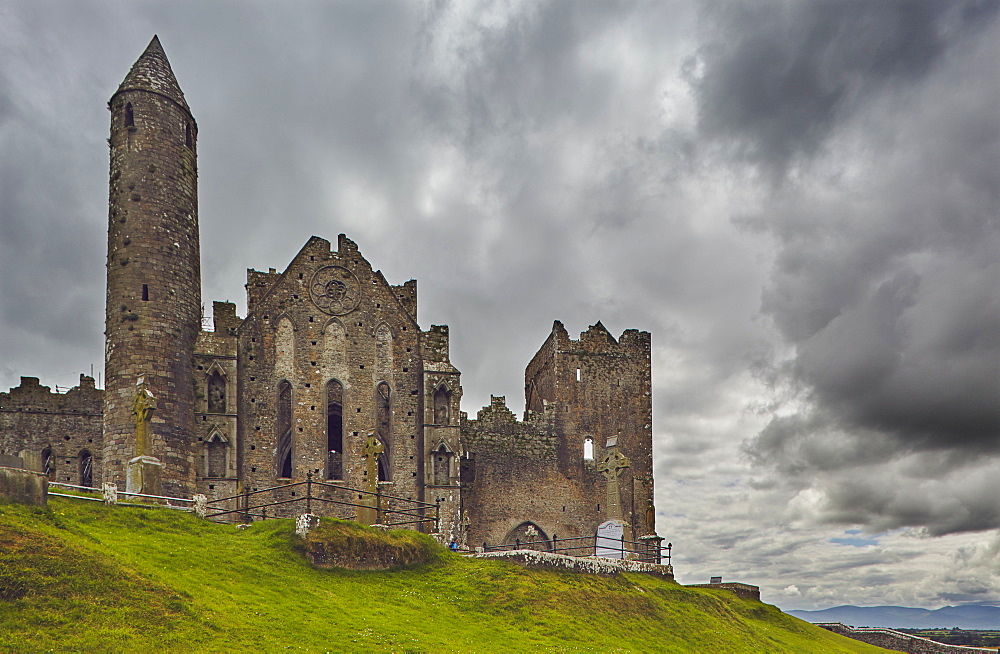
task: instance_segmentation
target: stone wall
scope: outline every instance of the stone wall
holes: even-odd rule
[[[41,472],[45,470],[45,462],[42,457],[43,452],[52,452],[48,458],[49,480],[79,485],[86,481],[84,468],[89,454],[92,468],[89,481],[96,487],[100,484],[102,463],[102,391],[95,388],[93,377],[81,375],[79,385],[64,393],[53,393],[49,387],[41,385],[36,377],[21,377],[21,384],[6,393],[0,393],[0,453],[23,458],[25,468]]]
[[[917,636],[886,628],[858,628],[845,625],[841,623],[816,623],[818,626],[847,637],[886,649],[914,654],[962,654],[985,653],[994,654],[998,651],[994,648],[982,648],[944,644]]]
[[[38,506],[46,506],[48,481],[47,477],[42,473],[34,471],[0,466],[0,502],[6,502]]]

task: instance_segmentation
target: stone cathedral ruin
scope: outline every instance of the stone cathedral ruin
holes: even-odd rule
[[[198,127],[156,36],[110,99],[110,170],[107,268],[105,390],[86,375],[67,393],[52,393],[31,376],[0,397],[0,455],[19,458],[54,481],[95,487],[107,482],[183,498],[202,493],[212,500],[254,491],[282,499],[284,486],[309,478],[347,489],[363,487],[373,474],[388,495],[438,504],[444,537],[464,547],[592,536],[600,524],[616,519],[629,537],[657,544],[653,503],[650,334],[629,329],[616,339],[598,322],[574,340],[558,320],[525,371],[526,406],[522,421],[497,396],[471,420],[460,409],[461,375],[449,360],[449,327],[417,324],[417,281],[393,285],[367,261],[353,241],[341,234],[335,243],[312,236],[283,271],[247,271],[247,316],[238,318],[234,303],[213,302],[214,329],[202,329],[197,176]]]

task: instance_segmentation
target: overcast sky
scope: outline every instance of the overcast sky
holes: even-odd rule
[[[523,368],[559,318],[574,335],[600,319],[616,336],[629,327],[652,332],[658,532],[675,545],[678,580],[696,584],[716,575],[761,586],[764,600],[790,610],[850,603],[925,606],[1000,600],[1000,2],[609,2],[128,2],[1,0],[0,25],[0,389],[17,385],[20,374],[64,387],[102,366],[107,205],[107,101],[154,33],[158,34],[199,125],[200,210],[204,300],[234,300],[245,313],[245,269],[283,268],[309,237],[348,234],[392,284],[418,278],[421,325],[450,324],[452,360],[463,373],[463,409],[473,414],[496,393],[523,410]]]

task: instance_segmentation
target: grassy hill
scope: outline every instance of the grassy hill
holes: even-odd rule
[[[387,572],[313,568],[307,561],[291,520],[266,521],[241,530],[173,511],[103,506],[97,503],[51,498],[49,510],[0,504],[0,651],[7,652],[295,652],[516,652],[533,650],[568,652],[656,651],[661,652],[873,652],[882,650],[831,634],[765,605],[716,590],[684,588],[671,582],[636,573],[613,577],[526,569],[509,563],[466,559],[437,546],[430,538],[411,532],[382,532],[326,520],[318,534],[330,549],[396,546],[421,562]]]

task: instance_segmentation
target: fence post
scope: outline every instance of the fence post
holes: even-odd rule
[[[306,505],[307,513],[311,514],[311,488],[312,472],[307,472],[307,476],[306,485],[307,483]]]
[[[435,533],[440,533],[440,498],[435,498],[435,525],[434,529]]]
[[[376,480],[376,523],[382,525],[381,506],[382,492],[382,488]]]
[[[250,515],[249,504],[249,493],[248,489],[244,486],[243,499],[243,509],[245,523],[253,521]]]

